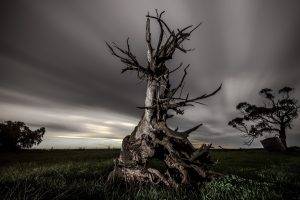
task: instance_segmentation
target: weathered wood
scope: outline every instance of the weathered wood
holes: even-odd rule
[[[186,137],[177,137],[175,132],[168,128],[165,122],[152,122],[151,125],[152,128],[148,128],[149,123],[146,123],[144,117],[131,135],[125,137],[122,144],[122,149],[119,157],[115,161],[115,170],[110,174],[109,179],[120,178],[126,181],[132,181],[144,183],[146,182],[154,184],[163,184],[169,187],[177,187],[180,185],[185,185],[201,181],[211,179],[210,174],[205,172],[205,170],[202,166],[209,163],[206,159],[198,159],[202,155],[208,152],[211,145],[203,145],[200,151],[195,149]],[[148,163],[151,158],[161,159],[165,163],[167,168],[163,170],[153,168],[148,166]],[[140,135],[140,137],[136,137],[136,135]]]
[[[197,150],[191,155],[190,160],[190,161],[194,161],[205,154],[207,154],[209,150],[210,149],[212,144],[206,145],[207,144],[203,144],[202,147]]]
[[[188,26],[184,28],[175,30],[171,30],[162,18],[164,12],[160,13],[156,12],[156,16],[146,15],[146,26],[147,60],[147,67],[141,65],[131,51],[129,44],[129,40],[127,40],[127,49],[120,48],[115,43],[107,44],[111,53],[126,65],[121,72],[130,71],[136,71],[139,78],[147,81],[146,97],[144,106],[138,108],[144,109],[144,113],[139,123],[131,134],[127,136],[123,139],[121,152],[119,156],[115,161],[115,165],[114,169],[110,174],[108,180],[112,180],[116,178],[120,178],[126,181],[131,181],[144,183],[161,184],[171,187],[177,187],[181,185],[186,185],[211,179],[211,174],[206,172],[205,166],[211,163],[209,153],[210,145],[204,146],[200,151],[195,149],[188,138],[189,134],[199,128],[202,124],[182,132],[168,128],[166,120],[173,116],[167,112],[171,110],[178,114],[184,114],[183,108],[195,104],[202,104],[199,100],[205,99],[217,93],[221,88],[221,86],[214,91],[208,94],[204,94],[194,98],[190,98],[189,94],[182,98],[182,93],[186,76],[189,65],[185,67],[182,77],[176,87],[172,87],[169,79],[170,74],[180,69],[183,64],[181,64],[173,70],[167,66],[166,62],[172,58],[174,53],[178,50],[186,53],[192,49],[183,48],[182,43],[190,38],[190,34],[199,26]],[[159,24],[160,32],[156,49],[153,48],[150,23],[151,19],[155,21]],[[159,159],[166,166],[162,169],[149,166],[149,161],[153,159]]]

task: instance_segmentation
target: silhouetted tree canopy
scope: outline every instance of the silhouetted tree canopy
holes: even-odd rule
[[[45,132],[45,128],[43,127],[40,128],[34,131],[30,130],[30,128],[23,122],[15,121],[17,122],[9,121],[5,121],[7,122],[0,123],[0,149],[7,150],[15,150],[23,148],[30,148],[34,145],[37,145],[41,143],[42,139],[43,136]]]
[[[289,87],[284,87],[276,92],[268,88],[263,89],[258,93],[265,99],[262,106],[253,105],[246,102],[242,102],[237,105],[236,108],[243,115],[232,120],[227,124],[233,127],[245,134],[249,139],[246,144],[250,145],[254,139],[265,134],[274,134],[280,138],[284,146],[287,147],[286,140],[286,129],[291,129],[293,120],[298,117],[298,111],[299,107],[298,102],[292,95],[294,89]]]

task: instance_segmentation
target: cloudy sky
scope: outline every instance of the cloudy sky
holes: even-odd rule
[[[135,107],[143,105],[146,85],[138,83],[135,74],[120,74],[121,64],[108,52],[104,41],[115,41],[122,45],[127,37],[131,38],[133,48],[141,62],[146,62],[146,46],[144,40],[145,16],[148,11],[153,12],[155,8],[167,11],[165,18],[173,28],[204,22],[201,28],[193,34],[186,46],[197,49],[189,54],[177,54],[171,65],[181,61],[191,64],[186,87],[193,96],[214,90],[219,84],[223,83],[222,91],[204,102],[208,105],[187,110],[184,116],[170,123],[178,124],[182,130],[203,121],[204,125],[189,137],[195,145],[208,141],[214,145],[235,148],[244,147],[243,139],[237,131],[227,126],[228,121],[237,115],[234,107],[239,101],[259,102],[258,90],[265,87],[278,88],[287,85],[296,88],[295,95],[300,100],[300,2],[296,0],[285,1],[269,0],[229,0],[223,1],[175,0],[51,0],[13,1],[0,1],[0,120],[22,120],[33,128],[45,126],[47,131],[39,148],[76,148],[80,147],[97,148],[119,147],[123,137],[132,131],[142,113]],[[294,129],[288,131],[288,145],[300,145],[300,118],[294,122]],[[260,147],[258,140],[252,147]]]

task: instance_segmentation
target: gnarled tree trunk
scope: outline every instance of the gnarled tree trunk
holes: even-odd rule
[[[108,179],[113,179],[117,177],[129,181],[133,181],[155,183],[162,183],[171,187],[176,187],[183,184],[189,184],[210,179],[210,175],[206,171],[205,166],[211,163],[209,152],[210,145],[204,145],[199,149],[195,149],[188,139],[189,133],[197,129],[200,125],[197,126],[185,132],[177,132],[169,128],[164,120],[158,120],[155,112],[151,109],[145,108],[144,114],[132,133],[123,139],[121,152],[119,157],[115,161],[115,167]],[[154,81],[149,80],[147,86],[146,98],[145,103],[145,107],[150,107],[154,105],[155,99],[156,87]],[[165,164],[164,172],[159,169],[155,169],[149,166],[149,161],[154,158],[163,161]]]
[[[121,178],[127,181],[133,181],[157,183],[163,183],[168,186],[175,187],[181,184],[189,184],[193,182],[202,181],[210,178],[204,167],[211,162],[208,152],[210,146],[204,146],[200,149],[196,150],[187,138],[187,134],[175,132],[168,127],[165,122],[148,121],[144,115],[138,125],[131,134],[127,136],[123,139],[121,152],[119,157],[115,161],[115,166],[114,170],[110,175],[110,179],[117,177]],[[148,165],[150,160],[154,158],[159,159],[165,163],[167,170],[163,171],[152,168]]]
[[[205,94],[195,98],[189,98],[188,94],[182,98],[182,89],[188,66],[184,69],[184,73],[178,85],[172,88],[169,79],[169,75],[180,68],[182,64],[178,67],[172,70],[166,66],[166,61],[171,59],[176,49],[186,53],[189,49],[182,48],[181,43],[189,38],[190,34],[198,27],[189,26],[175,31],[170,29],[162,19],[162,14],[157,12],[156,16],[147,15],[146,30],[146,40],[148,48],[147,52],[148,58],[148,66],[144,67],[139,64],[136,58],[131,51],[128,40],[126,50],[119,47],[114,43],[112,45],[107,44],[113,55],[119,58],[126,66],[122,71],[137,71],[138,77],[147,80],[147,87],[146,92],[145,105],[139,108],[144,109],[144,113],[139,123],[131,134],[127,136],[123,139],[121,152],[119,156],[115,161],[115,167],[109,176],[109,181],[117,177],[129,181],[134,181],[152,183],[160,183],[172,187],[189,184],[210,179],[210,174],[206,171],[205,166],[211,162],[208,151],[211,145],[204,145],[199,149],[195,149],[188,139],[189,133],[199,128],[201,124],[183,132],[179,132],[171,129],[167,126],[167,119],[173,116],[167,113],[171,110],[178,114],[183,114],[181,107],[190,106],[194,103],[200,103],[199,101],[214,95],[221,89],[221,85],[217,90],[209,94]],[[160,27],[160,33],[156,49],[152,48],[150,26],[150,19],[156,20]],[[160,160],[164,164],[164,168],[153,168],[150,161],[154,159]],[[169,36],[164,35],[167,32]]]
[[[286,149],[287,149],[286,136],[286,129],[285,125],[280,125],[279,137],[281,141],[285,148]]]

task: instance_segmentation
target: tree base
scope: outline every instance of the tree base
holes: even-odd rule
[[[127,136],[123,139],[121,152],[119,156],[115,161],[115,165],[114,169],[110,174],[107,180],[121,179],[127,182],[135,182],[157,184],[162,184],[171,187],[177,187],[181,185],[187,185],[210,180],[212,177],[211,173],[207,173],[207,166],[213,163],[209,154],[210,145],[204,145],[199,149],[195,149],[188,139],[188,131],[184,132],[177,132],[168,128],[165,122],[149,122],[143,118],[131,134]],[[151,166],[151,162],[153,160],[161,162],[163,166]],[[198,126],[190,130],[190,132],[200,127]]]
[[[268,151],[286,151],[287,149],[284,145],[280,139],[281,138],[275,137],[271,137],[260,141],[263,146],[264,149]]]

